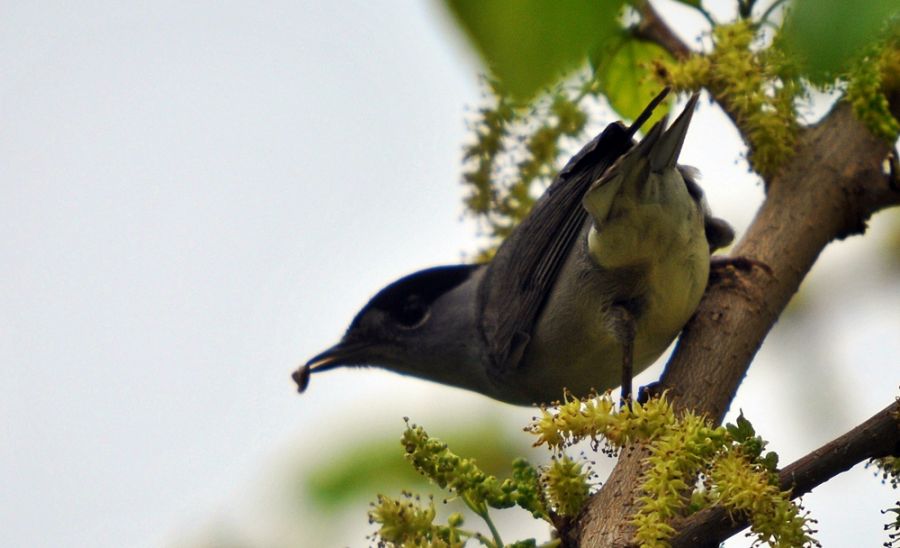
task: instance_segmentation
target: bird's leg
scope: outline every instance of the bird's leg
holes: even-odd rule
[[[620,305],[613,305],[610,309],[610,318],[612,322],[612,332],[622,346],[622,374],[621,397],[621,405],[627,405],[631,401],[632,393],[634,341],[636,329],[634,317],[628,309]]]

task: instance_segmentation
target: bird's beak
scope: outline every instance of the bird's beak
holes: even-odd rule
[[[326,371],[347,364],[363,347],[364,345],[341,342],[328,349],[310,359],[307,363],[298,368],[292,375],[293,380],[297,383],[298,390],[301,394],[306,390],[311,373]]]

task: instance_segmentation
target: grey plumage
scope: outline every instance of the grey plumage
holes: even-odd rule
[[[592,389],[603,390],[621,384],[630,396],[631,365],[639,372],[661,354],[692,314],[706,285],[711,250],[729,243],[734,235],[727,223],[711,216],[693,171],[675,164],[697,99],[694,95],[683,113],[667,132],[663,121],[655,125],[637,146],[632,137],[666,92],[662,92],[631,127],[612,123],[569,161],[527,217],[501,245],[492,261],[485,265],[456,265],[429,269],[409,275],[385,287],[358,313],[340,343],[312,359],[293,375],[302,393],[312,373],[340,366],[372,365],[475,391],[516,405],[547,402],[560,398],[565,387],[580,395]]]

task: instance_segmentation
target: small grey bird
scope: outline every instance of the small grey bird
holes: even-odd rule
[[[726,222],[712,217],[692,169],[676,164],[698,96],[692,96],[683,112],[667,131],[663,119],[636,145],[632,137],[666,95],[665,89],[630,127],[614,122],[569,161],[528,215],[500,247],[490,263],[443,266],[423,270],[397,280],[378,292],[357,315],[339,343],[314,357],[292,375],[303,393],[311,375],[341,366],[374,366],[474,391],[512,404],[548,403],[561,398],[565,388],[577,395],[622,385],[623,400],[631,397],[631,377],[659,358],[694,312],[707,285],[711,251],[730,243],[735,233]]]

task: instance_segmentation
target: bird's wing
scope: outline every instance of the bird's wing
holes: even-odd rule
[[[588,216],[581,203],[585,193],[610,165],[631,147],[634,134],[669,91],[663,90],[628,129],[620,123],[611,124],[599,135],[582,148],[565,166],[528,215],[500,247],[488,267],[479,291],[480,328],[489,356],[493,374],[501,374],[517,367],[532,336],[539,317],[559,273]]]

